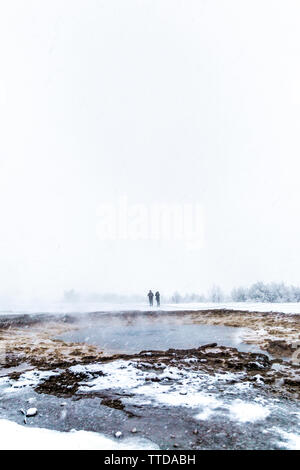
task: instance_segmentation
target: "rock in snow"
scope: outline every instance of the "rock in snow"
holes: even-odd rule
[[[37,413],[37,408],[29,408],[26,413],[26,417],[31,417],[36,415]]]

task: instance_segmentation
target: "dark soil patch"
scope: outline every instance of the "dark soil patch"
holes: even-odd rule
[[[83,374],[79,373],[75,374],[67,370],[59,375],[50,377],[46,380],[39,384],[34,390],[38,393],[43,393],[48,394],[55,395],[59,397],[70,397],[74,395],[77,391],[79,387],[79,382],[87,377]]]
[[[293,351],[291,344],[288,344],[286,341],[282,340],[270,340],[266,342],[268,343],[265,347],[265,349],[271,354],[278,357],[289,357],[292,355]]]
[[[102,406],[103,405],[114,409],[123,410],[126,408],[120,399],[110,399],[106,398],[101,401]]]

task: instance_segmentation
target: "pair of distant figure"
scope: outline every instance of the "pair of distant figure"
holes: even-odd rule
[[[152,291],[150,290],[148,294],[148,297],[150,306],[153,306],[153,301],[154,295]],[[160,294],[158,291],[155,293],[155,297],[157,304],[158,308],[160,305]]]

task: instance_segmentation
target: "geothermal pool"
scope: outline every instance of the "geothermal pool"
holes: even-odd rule
[[[138,353],[143,350],[165,350],[170,348],[181,349],[186,349],[197,348],[200,346],[211,343],[216,343],[223,346],[234,347],[243,352],[265,352],[259,349],[257,345],[243,343],[243,336],[248,329],[242,328],[197,324],[186,324],[174,321],[174,319],[164,320],[160,322],[159,320],[143,320],[139,319],[137,323],[129,322],[106,323],[97,321],[93,324],[83,325],[76,330],[70,331],[58,336],[59,339],[69,342],[82,342],[98,346],[109,352],[127,353],[130,354]]]

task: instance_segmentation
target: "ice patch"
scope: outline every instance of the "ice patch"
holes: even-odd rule
[[[245,402],[241,400],[236,400],[232,403],[228,407],[230,413],[230,417],[232,420],[236,420],[243,423],[248,422],[254,422],[265,419],[266,417],[270,415],[270,410],[265,406],[255,403]]]
[[[300,450],[300,434],[290,433],[291,432],[286,432],[280,429],[276,429],[277,432],[282,436],[283,440],[279,442],[279,445],[289,450]]]
[[[214,413],[213,409],[206,408],[205,410],[204,410],[200,413],[195,416],[195,419],[202,420],[206,420],[210,418]]]

